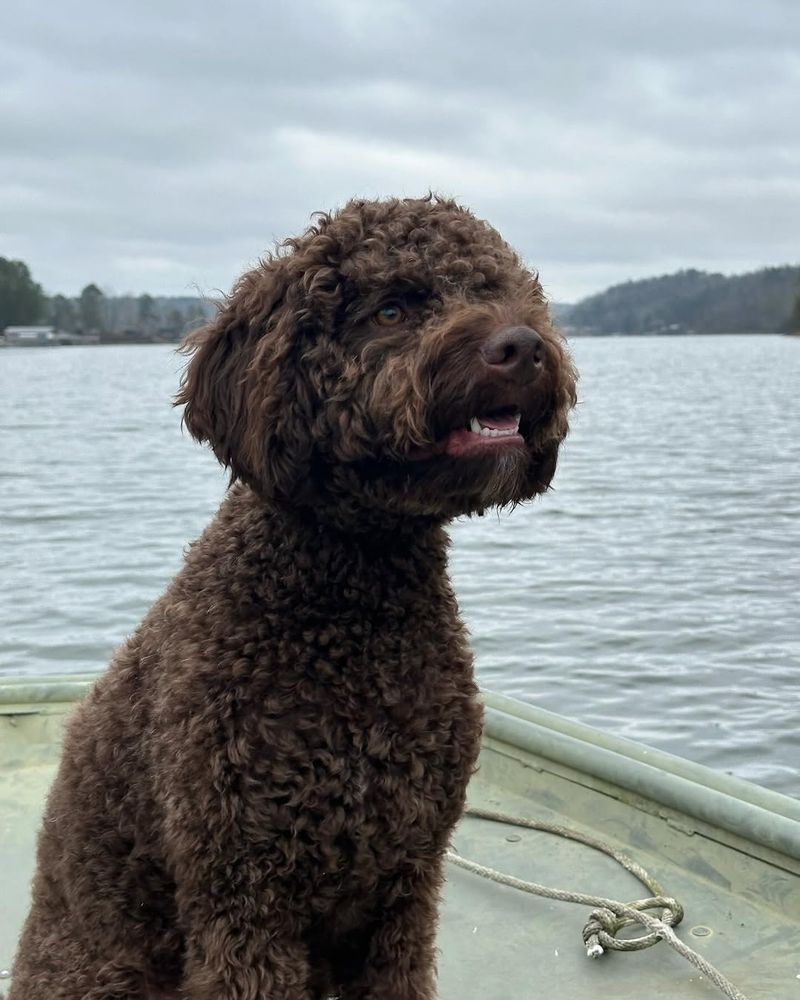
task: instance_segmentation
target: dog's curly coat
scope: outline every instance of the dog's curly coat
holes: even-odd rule
[[[466,637],[446,573],[446,522],[455,515],[528,499],[548,488],[575,394],[575,373],[550,320],[538,280],[494,230],[448,199],[354,201],[326,216],[241,278],[211,324],[190,337],[191,358],[179,396],[187,428],[230,467],[234,483],[215,520],[189,551],[183,568],[71,720],[40,836],[32,908],[21,938],[10,997],[14,1000],[97,1000],[182,997],[192,1000],[309,1000],[336,994],[347,1000],[426,1000],[434,996],[434,938],[443,855],[478,754],[481,716]]]

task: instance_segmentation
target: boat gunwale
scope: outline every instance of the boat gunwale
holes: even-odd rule
[[[487,737],[587,775],[726,831],[754,844],[773,850],[800,861],[800,801],[754,784],[636,742],[619,737],[502,695],[483,691],[486,713],[484,733]]]

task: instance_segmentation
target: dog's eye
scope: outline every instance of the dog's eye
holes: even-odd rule
[[[405,313],[401,307],[395,303],[389,303],[377,311],[375,315],[375,319],[380,325],[387,326],[396,326],[403,322],[405,318]]]

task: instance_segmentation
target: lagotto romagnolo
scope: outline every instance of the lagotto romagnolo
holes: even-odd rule
[[[575,374],[536,277],[494,229],[449,199],[351,201],[285,243],[239,280],[212,322],[188,339],[189,362],[178,398],[186,425],[230,470],[233,483],[215,519],[187,554],[185,564],[72,718],[40,835],[32,904],[14,967],[11,1000],[324,1000],[430,1000],[435,994],[434,941],[444,853],[480,748],[481,717],[471,655],[447,573],[447,522],[457,515],[517,504],[548,490],[575,396]]]

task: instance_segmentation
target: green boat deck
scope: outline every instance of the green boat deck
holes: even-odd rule
[[[677,934],[731,979],[749,1000],[800,999],[800,802],[502,697],[486,694],[487,724],[479,770],[470,787],[471,804],[541,821],[557,823],[603,839],[643,865],[686,910]],[[580,934],[589,909],[533,896],[488,881],[450,865],[439,934],[440,1000],[597,1000],[638,1000],[652,993],[678,1000],[702,1000],[723,995],[665,943],[634,953],[611,953],[589,961]],[[46,792],[55,771],[64,715],[89,686],[90,677],[0,683],[0,970],[9,970],[17,936],[27,908],[36,833]],[[456,832],[453,847],[459,854],[527,880],[627,901],[649,895],[636,879],[609,858],[585,846],[552,835],[465,816]]]

